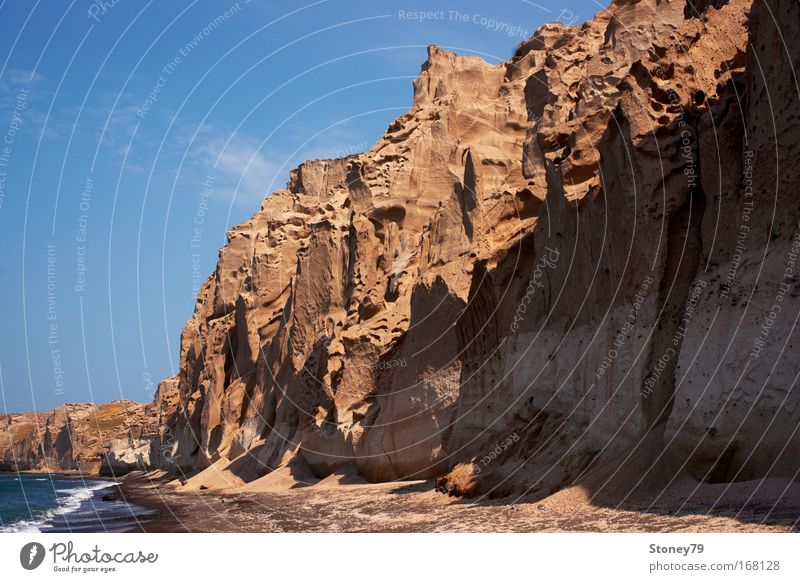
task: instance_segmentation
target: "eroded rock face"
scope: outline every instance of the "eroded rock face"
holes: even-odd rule
[[[461,494],[548,494],[571,483],[602,481],[608,472],[649,480],[676,477],[718,482],[794,474],[798,470],[800,397],[792,388],[800,365],[792,350],[792,333],[800,304],[792,254],[798,250],[797,164],[800,111],[793,66],[800,58],[796,28],[800,7],[793,0],[708,2],[689,12],[684,1],[621,0],[581,27],[546,24],[505,63],[494,65],[432,47],[414,87],[414,103],[368,152],[343,159],[306,162],[293,172],[286,189],[273,192],[250,220],[234,228],[182,334],[180,374],[164,383],[178,407],[156,440],[163,467],[188,471],[210,466],[251,482],[299,455],[320,479],[352,464],[371,481],[439,477],[442,489]]]
[[[151,468],[155,463],[151,460],[150,447],[158,428],[156,406],[152,404],[142,404],[122,400],[99,405],[85,404],[66,404],[48,412],[0,415],[0,467],[7,471],[24,470],[61,471],[78,470],[85,474],[122,475],[132,470]]]

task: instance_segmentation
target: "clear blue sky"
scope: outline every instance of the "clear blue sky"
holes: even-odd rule
[[[494,63],[510,57],[519,42],[544,22],[559,19],[579,24],[604,7],[590,0],[401,1],[236,1],[6,0],[0,6],[0,263],[2,319],[0,338],[1,412],[50,408],[63,402],[151,399],[157,381],[177,370],[180,330],[194,308],[193,288],[212,272],[227,229],[251,216],[268,192],[284,185],[289,171],[304,159],[340,156],[366,149],[411,102],[412,82],[425,58],[425,46],[436,44],[462,54],[475,53]],[[408,14],[415,11],[437,11],[423,22]]]

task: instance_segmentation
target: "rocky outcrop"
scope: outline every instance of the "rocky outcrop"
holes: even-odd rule
[[[228,482],[251,482],[299,458],[321,479],[352,465],[368,481],[439,477],[441,489],[461,494],[548,494],[573,483],[598,484],[621,479],[629,489],[672,480],[732,481],[772,476],[795,477],[798,472],[800,397],[793,389],[800,363],[793,355],[793,333],[800,305],[796,274],[800,209],[796,199],[799,102],[793,65],[800,56],[800,44],[791,29],[800,17],[798,3],[784,0],[689,3],[673,0],[619,0],[582,27],[547,24],[499,66],[432,47],[414,86],[414,103],[368,152],[341,159],[306,162],[293,172],[286,188],[270,194],[253,218],[230,231],[215,272],[205,283],[182,335],[180,375],[167,380],[178,407],[159,438],[164,468],[227,474]]]
[[[79,471],[84,474],[121,475],[135,469],[148,469],[155,464],[151,458],[150,444],[157,432],[158,418],[155,405],[121,400],[98,405],[88,404],[66,404],[48,412],[0,415],[0,470],[13,471]]]
[[[306,162],[293,172],[286,189],[271,193],[251,220],[233,229],[182,336],[180,374],[169,380],[179,402],[160,440],[167,468],[228,474],[232,482],[251,482],[300,457],[320,479],[351,466],[368,481],[439,477],[441,489],[461,494],[549,494],[569,484],[623,481],[628,489],[678,479],[711,482],[798,475],[800,397],[793,389],[800,365],[790,346],[800,303],[795,273],[800,207],[794,198],[800,104],[793,69],[800,45],[789,29],[800,15],[797,3],[782,0],[688,3],[668,0],[620,0],[581,27],[547,24],[520,46],[512,59],[497,66],[432,47],[414,86],[414,103],[368,152],[342,159]]]
[[[800,206],[794,198],[800,142],[800,102],[794,65],[800,58],[800,5],[790,0],[618,0],[583,26],[545,25],[506,62],[495,65],[432,47],[415,83],[412,109],[394,121],[370,151],[341,159],[308,161],[292,172],[286,188],[269,194],[252,219],[232,229],[181,337],[180,373],[161,383],[154,404],[67,405],[48,413],[1,416],[0,453],[4,469],[83,468],[117,474],[135,467],[159,467],[190,478],[192,487],[294,487],[302,484],[436,478],[440,490],[456,495],[545,497],[574,484],[622,498],[638,491],[660,492],[672,483],[718,483],[777,477],[795,480],[800,470],[800,396],[794,387],[800,370],[793,339],[800,308],[796,261],[800,252]]]

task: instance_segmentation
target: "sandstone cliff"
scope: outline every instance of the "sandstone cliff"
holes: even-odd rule
[[[50,411],[0,415],[0,470],[13,471],[79,471],[85,474],[120,475],[135,469],[148,469],[156,464],[151,457],[151,443],[157,432],[158,415],[155,404],[142,404],[121,400],[98,405],[88,404],[66,404]]]
[[[67,405],[49,413],[5,416],[0,448],[4,466],[21,468],[156,467],[192,477],[193,485],[220,487],[437,478],[441,490],[460,495],[548,495],[574,484],[620,497],[641,490],[659,491],[673,483],[717,483],[776,477],[796,479],[800,466],[800,396],[794,388],[800,369],[793,338],[800,307],[796,260],[800,249],[800,208],[794,191],[800,178],[800,95],[793,63],[800,62],[800,6],[795,0],[618,0],[581,27],[547,24],[498,66],[433,47],[414,85],[414,103],[367,152],[342,159],[307,161],[293,172],[285,189],[271,193],[251,219],[230,231],[215,272],[202,287],[193,316],[182,332],[180,374],[161,383],[155,404]]]
[[[230,231],[214,274],[206,282],[182,337],[178,409],[164,432],[171,467],[187,472],[212,465],[197,480],[230,485],[255,480],[290,462],[306,465],[320,478],[350,467],[368,480],[442,477],[442,488],[459,493],[549,493],[577,481],[608,483],[614,475],[639,477],[639,484],[670,478],[725,481],[798,474],[800,398],[792,389],[800,366],[790,339],[800,304],[794,268],[800,209],[792,194],[797,172],[798,99],[793,68],[800,46],[791,30],[800,16],[798,4],[787,0],[714,2],[618,1],[581,27],[546,24],[506,62],[495,66],[433,47],[414,86],[414,103],[368,152],[343,159],[306,162],[293,172],[286,189],[271,193],[252,219]]]
[[[371,481],[439,477],[442,488],[460,494],[548,494],[574,482],[596,485],[621,480],[626,488],[678,479],[714,482],[798,475],[800,396],[793,388],[800,366],[792,340],[800,304],[795,266],[800,210],[796,194],[800,106],[793,63],[800,62],[800,5],[791,0],[688,3],[683,0],[619,0],[582,27],[547,24],[499,66],[432,47],[414,86],[414,102],[369,151],[345,159],[307,161],[293,172],[285,189],[271,193],[251,219],[233,229],[182,333],[180,375],[168,380],[179,406],[158,439],[165,468],[187,472],[207,468],[196,481],[231,486],[258,479],[280,467],[301,465],[318,478],[350,470]]]

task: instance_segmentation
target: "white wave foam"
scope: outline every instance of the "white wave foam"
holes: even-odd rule
[[[84,502],[94,496],[94,492],[103,489],[113,486],[115,483],[108,482],[72,489],[56,489],[56,492],[70,493],[63,497],[59,497],[57,501],[58,506],[44,512],[40,517],[29,520],[22,520],[0,528],[0,533],[33,533],[42,531],[42,527],[46,526],[55,517],[69,514],[78,510]]]

